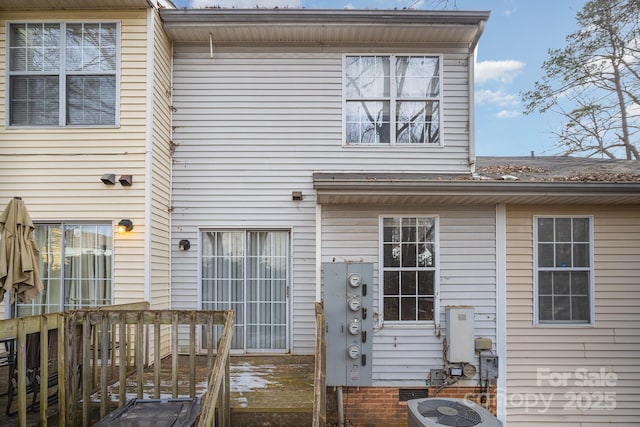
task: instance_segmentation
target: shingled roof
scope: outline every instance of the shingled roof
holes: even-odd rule
[[[541,157],[477,157],[476,174],[470,179],[499,180],[511,180],[541,182],[559,181],[566,182],[640,182],[640,161],[632,160],[620,160],[584,158],[560,156],[545,156]]]
[[[390,205],[411,204],[492,204],[499,203],[549,205],[556,204],[591,204],[596,205],[631,204],[640,205],[640,161],[614,160],[604,160],[570,157],[477,157],[475,173],[447,174],[390,172],[374,173],[352,172],[315,172],[313,178],[319,204],[386,204]]]

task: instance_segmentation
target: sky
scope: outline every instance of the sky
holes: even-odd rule
[[[560,154],[552,131],[559,129],[559,117],[553,113],[524,115],[521,94],[534,88],[534,83],[543,76],[541,66],[547,58],[549,48],[562,48],[566,46],[566,36],[577,29],[575,18],[577,12],[581,10],[587,0],[173,0],[175,6],[196,8],[210,6],[245,8],[262,7],[302,7],[309,9],[391,9],[413,8],[421,10],[428,9],[446,9],[490,11],[491,15],[478,45],[475,86],[475,105],[476,155],[520,156]]]

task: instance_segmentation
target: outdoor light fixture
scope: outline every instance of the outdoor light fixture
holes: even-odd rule
[[[118,231],[119,233],[130,232],[133,228],[133,222],[129,219],[122,219],[118,224]]]
[[[132,186],[133,178],[132,180],[132,175],[122,175],[119,179],[120,184],[123,186]]]
[[[303,195],[301,191],[292,191],[292,200],[296,201],[300,201],[303,200]]]
[[[101,177],[101,181],[106,185],[115,185],[116,181],[116,179],[115,174],[107,174],[109,173],[105,174]]]
[[[190,241],[185,239],[179,241],[179,249],[185,251],[190,249]]]

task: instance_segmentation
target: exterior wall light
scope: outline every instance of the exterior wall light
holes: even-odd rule
[[[190,241],[185,239],[179,241],[179,249],[185,251],[190,249]]]
[[[115,185],[116,181],[116,177],[115,174],[111,174],[107,173],[108,174],[104,174],[101,178],[101,181],[106,185]]]
[[[119,221],[118,226],[118,232],[121,233],[130,232],[133,228],[133,222],[129,219],[123,219]]]

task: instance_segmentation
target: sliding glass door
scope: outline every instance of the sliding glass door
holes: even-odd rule
[[[202,234],[202,309],[219,310],[230,309],[235,311],[235,326],[233,344],[234,349],[250,352],[269,351],[279,352],[287,350],[287,294],[289,275],[289,233],[285,231],[207,231]],[[210,347],[203,339],[203,348]]]
[[[34,234],[41,255],[40,270],[44,291],[30,302],[17,304],[17,316],[26,316],[107,305],[112,303],[113,267],[113,237],[111,224],[88,224],[55,223],[51,224],[36,224]]]

